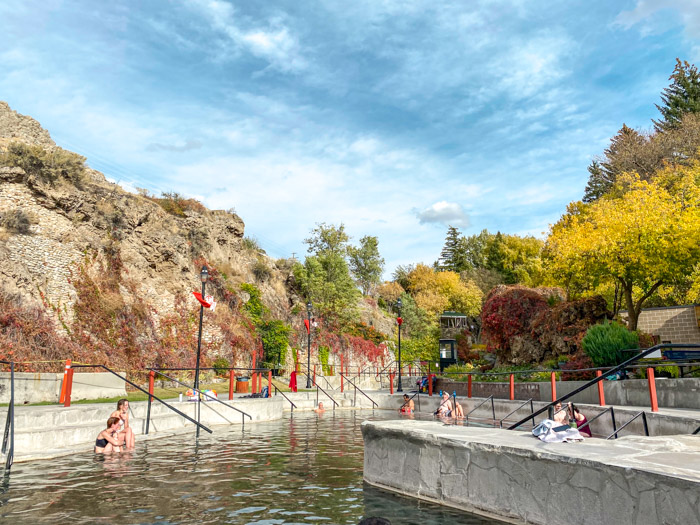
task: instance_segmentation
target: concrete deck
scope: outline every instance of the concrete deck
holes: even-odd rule
[[[448,426],[436,422],[405,420],[384,422],[364,422],[362,428],[365,442],[364,479],[371,484],[407,495],[467,510],[532,523],[552,525],[561,524],[700,524],[700,437],[686,435],[654,437],[631,436],[609,441],[592,439],[579,443],[548,444],[537,440],[528,432],[507,432],[496,429]]]

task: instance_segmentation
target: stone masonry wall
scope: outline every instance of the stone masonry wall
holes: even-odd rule
[[[700,329],[697,314],[699,307],[692,305],[687,306],[667,307],[642,309],[638,323],[638,329],[647,333],[659,336],[660,342],[681,343],[700,343]],[[627,311],[619,313],[623,318],[627,318]]]

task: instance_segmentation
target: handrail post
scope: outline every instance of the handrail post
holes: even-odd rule
[[[556,388],[556,374],[555,372],[551,372],[550,380],[551,384],[551,401],[553,402],[557,399]]]
[[[600,407],[605,406],[605,399],[604,392],[603,381],[599,381],[597,385],[599,401],[599,405],[602,406]],[[596,372],[596,376],[599,377],[602,375],[602,371],[598,370]]]
[[[272,388],[272,371],[270,370],[268,370],[268,397],[270,397],[272,396],[271,392]]]
[[[297,348],[296,353],[296,357],[295,370],[298,375],[299,371],[299,351]]]
[[[70,407],[71,405],[72,386],[74,369],[71,368],[68,370],[67,377],[66,391],[65,396],[64,407]]]
[[[151,408],[154,390],[154,383],[155,373],[153,370],[149,370],[149,391],[148,402],[146,423],[145,434],[147,435],[149,434],[150,420]]]
[[[651,406],[651,412],[658,412],[658,404],[656,388],[655,383],[654,370],[652,366],[647,369],[647,374],[649,390]]]
[[[409,373],[408,372],[409,377],[412,377],[412,367],[410,363],[408,366],[408,371]]]
[[[229,392],[228,399],[229,401],[233,400],[234,384],[234,372],[233,367],[230,371],[229,376]]]
[[[615,417],[614,413],[614,409],[611,405],[610,410],[611,418],[613,430],[614,431],[615,439],[617,439],[617,429]]]
[[[14,430],[15,426],[14,415],[14,401],[15,397],[14,390],[14,361],[10,361],[10,376],[11,383],[10,402],[8,407],[7,420],[9,424],[9,450],[7,453],[5,468],[5,473],[7,474],[13,463],[14,451]],[[6,425],[5,438],[3,444],[3,452],[6,452],[7,432],[7,423]]]
[[[489,397],[491,397],[492,413],[492,418],[494,422],[494,427],[495,425],[495,411],[494,400],[493,395]]]
[[[59,400],[59,404],[64,403],[65,401],[65,396],[67,385],[67,379],[68,371],[70,370],[72,361],[71,359],[67,359],[64,371],[64,373]]]
[[[467,395],[468,399],[472,397],[472,374],[468,375]]]
[[[342,372],[342,365],[341,367],[340,384],[340,388],[342,394],[344,391],[344,375]],[[342,355],[341,358],[342,360]]]
[[[389,372],[390,391],[390,395],[391,393],[393,396],[394,391],[393,384],[393,374]]]
[[[509,377],[509,398],[510,400],[514,400],[514,375],[512,372]]]
[[[648,438],[649,434],[648,425],[646,414],[645,412],[642,412],[643,427],[644,427],[645,434]]]

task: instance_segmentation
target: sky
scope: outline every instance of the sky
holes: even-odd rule
[[[246,222],[246,235],[255,238],[272,258],[305,257],[304,240],[318,223],[344,224],[355,245],[365,235],[377,236],[388,279],[396,266],[437,260],[450,224],[468,236],[486,230],[544,238],[570,202],[581,199],[588,177],[586,168],[623,124],[648,130],[677,57],[700,65],[700,3],[696,0],[455,0],[354,0],[350,2],[318,0],[193,0],[185,1],[3,0],[0,4],[0,98],[21,113],[36,118],[60,146],[87,156],[88,164],[127,189],[144,188],[156,194],[173,190],[215,209],[232,209]]]

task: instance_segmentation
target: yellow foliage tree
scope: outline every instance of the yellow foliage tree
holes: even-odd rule
[[[423,264],[419,264],[408,275],[408,288],[414,297],[417,305],[434,316],[439,314],[448,309],[460,312],[470,316],[475,316],[479,314],[481,308],[482,292],[474,282],[461,280],[458,273],[450,271],[436,272],[431,268]]]
[[[630,328],[635,330],[643,304],[661,285],[673,283],[690,276],[700,254],[700,168],[697,164],[686,168],[664,170],[650,181],[641,181],[637,175],[622,175],[613,192],[590,204],[575,202],[570,204],[565,215],[552,227],[546,243],[545,252],[553,276],[571,292],[591,290],[617,282],[628,310]]]

